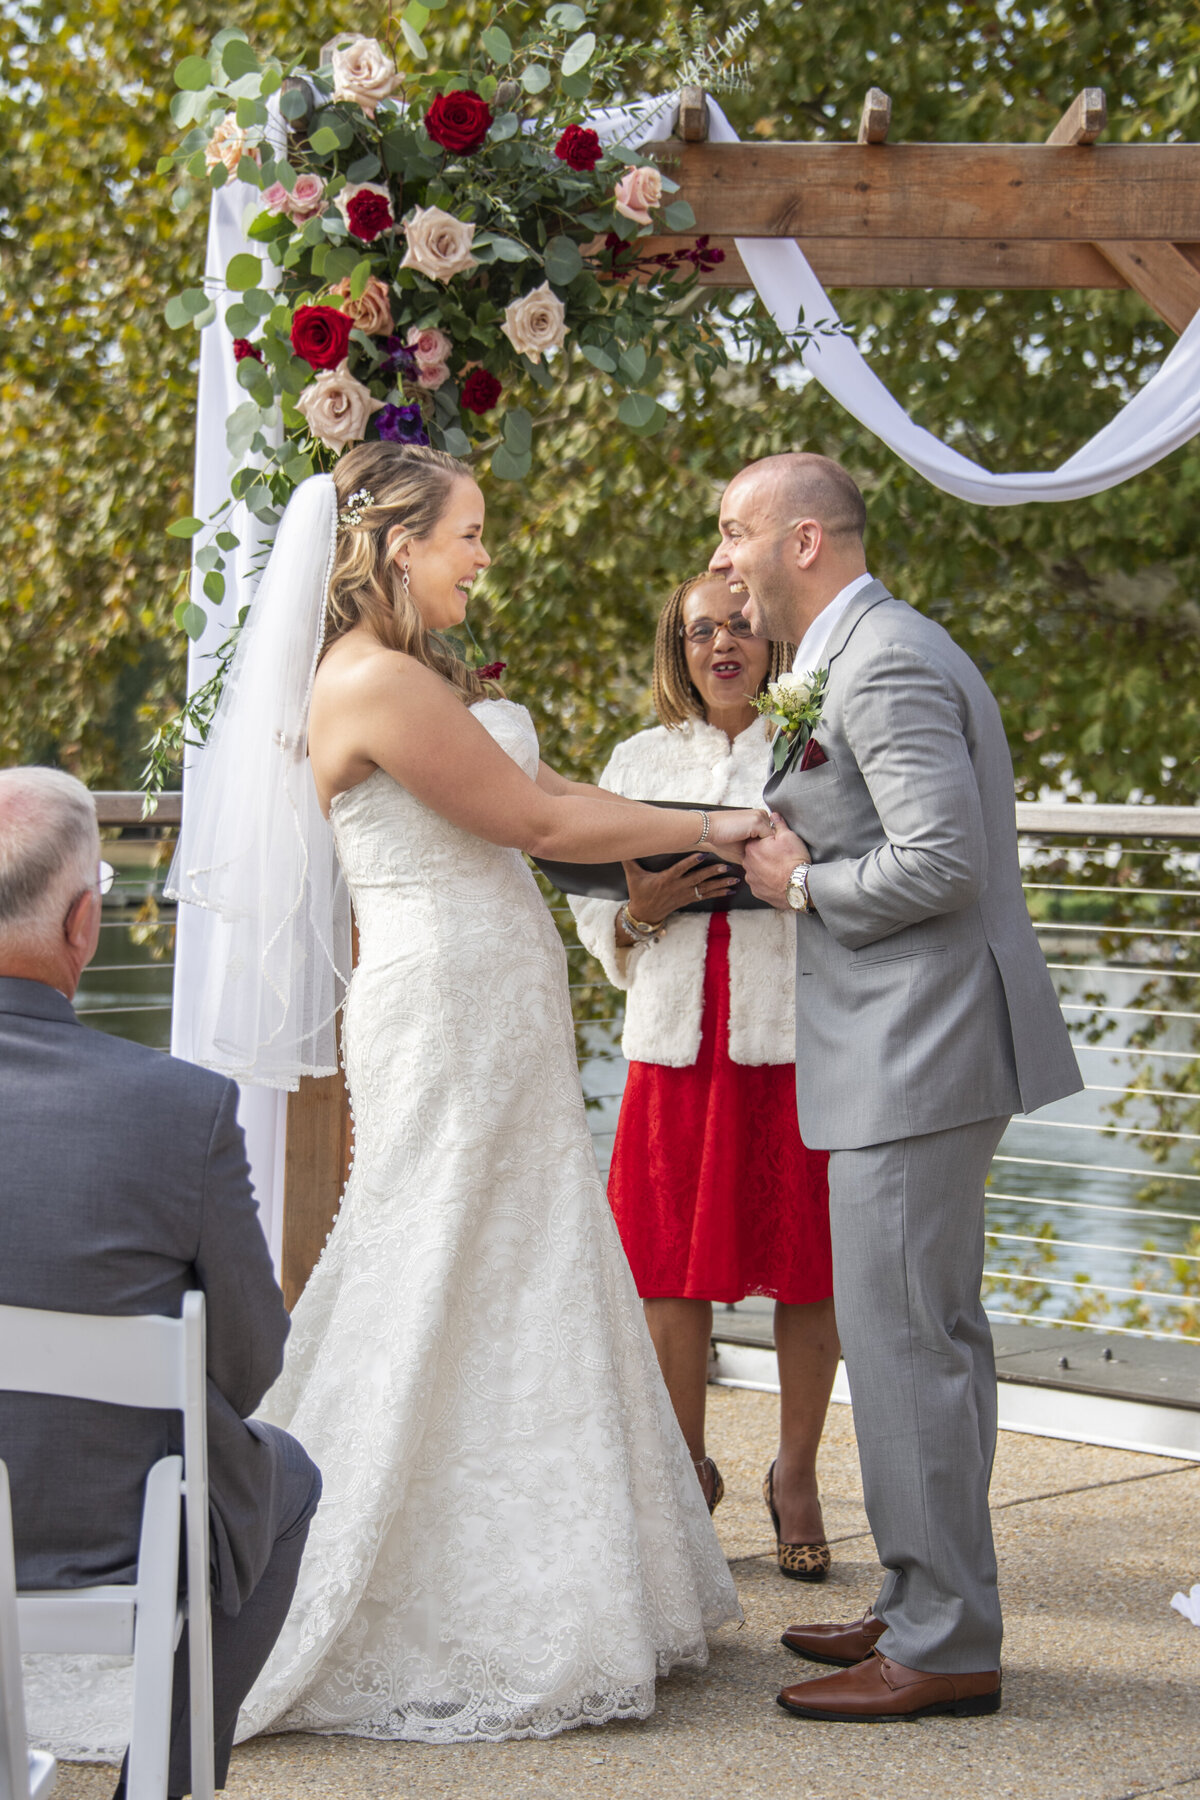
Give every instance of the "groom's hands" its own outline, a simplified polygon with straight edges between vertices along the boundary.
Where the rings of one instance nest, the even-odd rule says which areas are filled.
[[[812,860],[810,850],[801,838],[789,829],[781,815],[771,813],[773,832],[771,836],[748,841],[745,850],[745,869],[747,882],[755,896],[779,910],[790,911],[786,891],[791,874],[799,863]]]

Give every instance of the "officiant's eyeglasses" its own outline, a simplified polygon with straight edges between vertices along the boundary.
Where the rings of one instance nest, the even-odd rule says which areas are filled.
[[[743,640],[753,638],[755,634],[749,622],[741,612],[736,612],[722,622],[706,618],[697,619],[681,627],[681,633],[690,644],[703,645],[711,642],[719,630],[724,629],[734,638]]]

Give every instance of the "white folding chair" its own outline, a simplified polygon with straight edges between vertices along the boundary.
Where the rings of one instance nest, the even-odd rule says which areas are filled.
[[[30,1751],[27,1745],[16,1602],[15,1574],[7,1466],[0,1460],[0,1800],[40,1800],[54,1789],[56,1778],[56,1760],[46,1752]]]
[[[167,1793],[173,1657],[186,1621],[189,1636],[192,1793],[196,1800],[213,1800],[214,1784],[206,1405],[205,1315],[203,1294],[187,1293],[181,1318],[100,1316],[0,1306],[0,1389],[183,1413],[183,1455],[161,1458],[146,1477],[136,1583],[17,1593],[17,1613],[22,1652],[122,1654],[133,1658],[133,1706],[127,1776],[127,1800],[162,1800]],[[185,1505],[186,1597],[178,1598],[181,1496]]]

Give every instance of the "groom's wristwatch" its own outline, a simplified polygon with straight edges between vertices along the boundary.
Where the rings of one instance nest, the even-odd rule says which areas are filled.
[[[811,863],[806,861],[800,863],[793,869],[786,888],[786,896],[788,904],[794,911],[815,914],[816,910],[808,891],[808,877]]]

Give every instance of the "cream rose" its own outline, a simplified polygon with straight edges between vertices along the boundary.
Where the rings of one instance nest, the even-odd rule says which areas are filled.
[[[615,210],[638,224],[651,225],[651,210],[662,202],[662,179],[659,170],[651,165],[630,169],[615,186]]]
[[[205,149],[206,166],[211,169],[219,163],[223,164],[232,178],[237,175],[241,160],[245,157],[256,163],[260,161],[259,152],[249,144],[247,132],[237,125],[235,112],[230,111],[219,123]]]
[[[431,278],[445,283],[457,275],[479,265],[471,253],[475,224],[459,220],[437,207],[417,208],[405,224],[408,247],[400,267],[415,269]]]
[[[812,700],[815,689],[815,672],[805,671],[800,673],[790,672],[782,675],[769,685],[768,693],[773,703],[782,710],[786,707],[803,707]]]
[[[384,402],[374,397],[365,386],[350,374],[348,361],[344,360],[334,369],[321,371],[299,396],[295,404],[307,421],[311,434],[330,448],[338,451],[347,444],[362,440],[370,415],[384,406]]]
[[[333,100],[356,102],[368,117],[374,118],[378,103],[392,95],[400,84],[401,79],[393,61],[376,40],[360,34],[340,39],[332,53],[331,66],[334,81]]]
[[[506,309],[501,329],[518,353],[527,355],[533,362],[540,362],[543,355],[551,349],[561,347],[565,338],[565,308],[546,281],[540,287],[510,303]]]
[[[384,282],[373,276],[368,279],[365,289],[357,300],[350,297],[351,279],[348,275],[331,288],[330,294],[337,297],[339,309],[347,314],[362,331],[373,336],[389,336],[394,329],[389,290]]]

